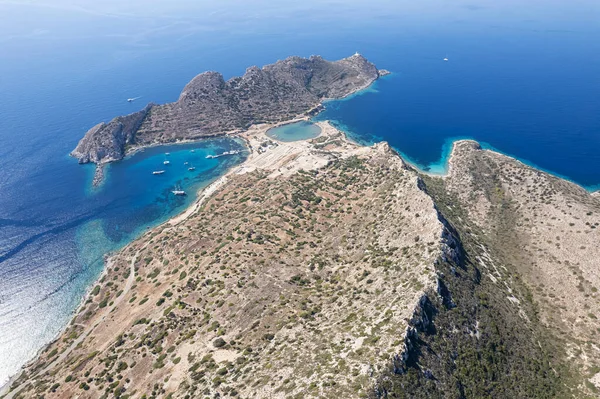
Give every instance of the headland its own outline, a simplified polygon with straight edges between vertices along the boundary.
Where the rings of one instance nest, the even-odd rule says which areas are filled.
[[[356,54],[338,61],[328,61],[319,56],[313,56],[309,58],[291,57],[263,67],[250,67],[242,77],[235,77],[225,81],[222,75],[216,72],[205,72],[197,76],[186,85],[176,102],[162,105],[149,104],[141,110],[130,115],[117,117],[107,123],[100,123],[89,130],[71,153],[81,163],[94,163],[100,166],[93,183],[98,184],[102,178],[101,165],[121,159],[128,153],[144,146],[194,140],[222,135],[238,134],[257,124],[282,122],[306,115],[313,115],[319,111],[321,102],[326,99],[340,99],[367,87],[386,71],[381,72],[363,56]]]
[[[246,160],[200,192],[197,201],[180,215],[151,230],[114,255],[66,330],[12,381],[6,398],[189,397],[398,397],[587,397],[600,390],[600,352],[596,345],[600,323],[600,271],[598,247],[600,240],[600,199],[581,187],[466,140],[454,142],[446,176],[429,175],[414,169],[385,143],[359,146],[327,122],[318,122],[322,133],[313,139],[284,142],[268,137],[265,132],[276,125],[306,118],[306,112],[278,122],[251,124],[236,132],[251,152]],[[142,138],[147,115],[118,122]],[[90,142],[103,135],[102,128],[95,129]]]
[[[469,396],[500,387],[514,393],[588,393],[597,376],[586,371],[600,358],[589,342],[596,335],[597,320],[587,315],[598,312],[596,248],[600,210],[600,201],[582,188],[467,141],[455,142],[446,177],[423,175],[404,162],[385,142],[368,147],[355,144],[327,122],[320,122],[321,135],[309,140],[280,142],[265,135],[271,124],[254,125],[240,135],[251,151],[246,161],[200,192],[197,202],[180,215],[150,231],[116,254],[65,332],[23,371],[8,397],[27,397],[43,393],[48,397],[152,396],[221,395],[269,397],[385,397],[393,393],[411,393],[419,397],[456,390],[456,377]],[[461,376],[483,367],[499,371],[518,370],[520,377],[497,377],[492,389],[484,380]],[[470,356],[472,350],[486,353],[486,360]]]

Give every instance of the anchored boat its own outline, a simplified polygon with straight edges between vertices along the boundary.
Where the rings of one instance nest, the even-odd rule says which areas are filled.
[[[229,151],[226,151],[220,154],[214,155],[207,155],[206,158],[209,159],[217,158],[223,156],[230,155],[234,155],[240,153],[240,151],[238,150],[233,150]]]
[[[187,193],[183,190],[182,190],[180,186],[178,184],[175,189],[171,191],[174,195],[179,196],[185,196],[186,194]]]

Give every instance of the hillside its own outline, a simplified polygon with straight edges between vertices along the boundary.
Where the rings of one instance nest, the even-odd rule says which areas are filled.
[[[596,397],[600,389],[599,308],[600,266],[598,259],[600,201],[576,185],[534,169],[501,154],[480,149],[476,142],[460,141],[454,145],[447,177],[428,176],[414,170],[383,142],[372,147],[357,146],[327,123],[321,123],[322,135],[313,140],[288,143],[276,142],[264,135],[269,125],[253,126],[242,135],[252,153],[246,162],[205,189],[195,207],[149,232],[110,258],[105,272],[65,332],[36,359],[13,384],[9,397],[82,398],[189,398],[193,397],[352,398],[537,398]]]
[[[423,332],[414,346],[416,355],[406,373],[388,373],[379,381],[378,394],[388,397],[474,397],[481,398],[516,397],[541,398],[596,397],[600,394],[600,349],[596,344],[600,337],[600,267],[598,243],[600,239],[600,201],[579,186],[537,170],[507,156],[481,149],[476,142],[460,141],[454,145],[448,175],[444,178],[424,176],[424,187],[432,196],[442,215],[455,227],[465,255],[459,266],[439,264],[437,271],[444,274],[447,288],[453,299],[452,307],[439,302],[433,322],[436,333]]]
[[[442,255],[442,227],[430,198],[417,187],[417,176],[385,145],[365,149],[352,144],[333,128],[323,124],[324,134],[310,143],[281,143],[272,149],[259,144],[271,142],[264,135],[265,128],[252,130],[247,137],[254,151],[248,162],[218,184],[218,191],[178,225],[167,224],[142,237],[112,258],[106,273],[67,331],[24,374],[23,398],[44,392],[47,397],[99,397],[105,392],[152,397],[225,394],[247,397],[255,395],[272,397],[367,394],[372,389],[373,376],[393,354],[402,351],[402,334],[425,288],[435,288],[434,262]]]

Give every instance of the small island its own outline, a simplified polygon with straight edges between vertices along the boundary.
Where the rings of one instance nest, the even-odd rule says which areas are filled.
[[[70,154],[81,163],[94,163],[100,166],[93,183],[98,184],[102,178],[102,164],[121,159],[128,153],[145,146],[194,140],[228,134],[238,134],[257,124],[282,122],[317,113],[321,108],[322,101],[326,99],[340,99],[367,87],[381,76],[390,72],[384,70],[380,71],[364,57],[358,53],[350,57],[337,61],[328,61],[319,56],[313,56],[309,58],[291,57],[263,67],[250,67],[242,77],[235,77],[226,81],[219,72],[203,72],[185,86],[177,102],[162,105],[150,104],[140,111],[126,116],[117,117],[108,123],[100,123],[89,130]]]

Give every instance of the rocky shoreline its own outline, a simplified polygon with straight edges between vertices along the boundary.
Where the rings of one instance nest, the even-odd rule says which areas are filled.
[[[93,187],[97,187],[100,186],[104,179],[104,166],[106,166],[102,163],[98,163],[100,164],[96,164],[92,185]]]

